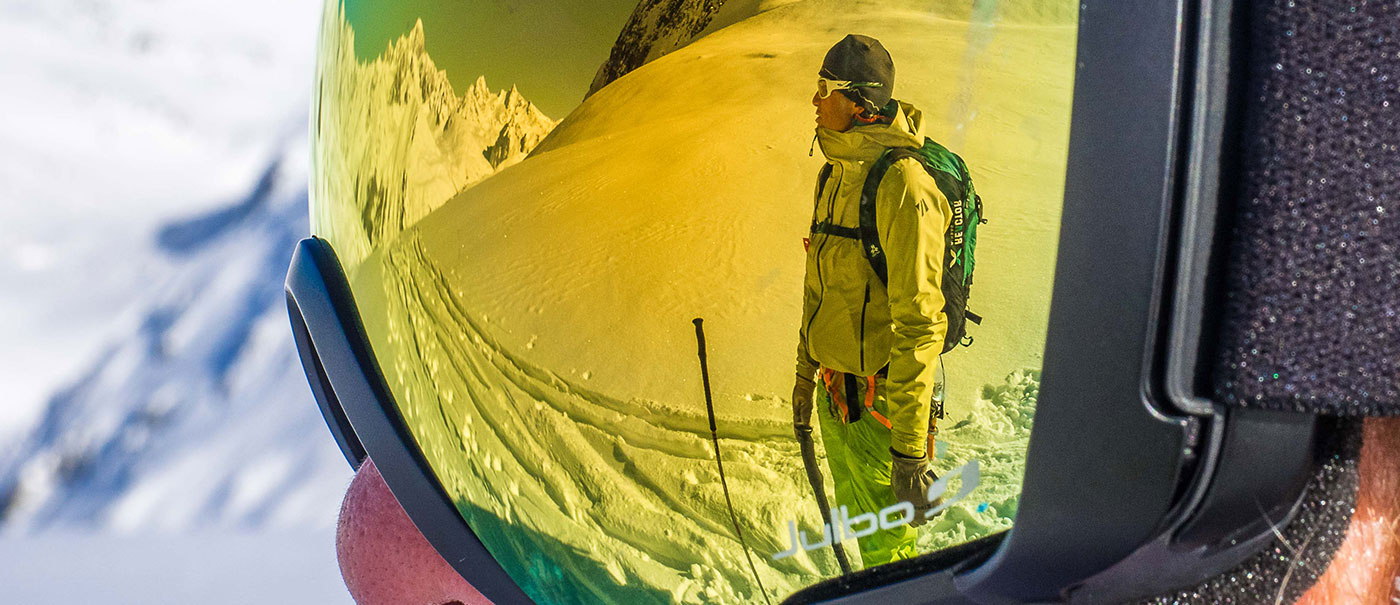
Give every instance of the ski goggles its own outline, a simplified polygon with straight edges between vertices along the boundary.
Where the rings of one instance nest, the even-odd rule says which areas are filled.
[[[889,355],[893,287],[869,280],[854,218],[844,218],[854,237],[814,233],[805,253],[798,243],[817,213],[848,203],[835,184],[807,197],[821,164],[799,165],[807,76],[842,25],[837,10],[803,1],[754,15],[724,14],[731,23],[638,66],[625,57],[647,54],[628,24],[676,21],[664,8],[561,3],[556,9],[595,35],[578,41],[548,29],[561,15],[456,3],[326,3],[312,115],[311,237],[297,245],[285,286],[293,330],[309,383],[332,434],[354,467],[369,457],[427,541],[493,602],[1116,602],[1182,591],[1257,557],[1313,505],[1319,464],[1336,455],[1337,417],[1397,412],[1388,373],[1355,369],[1387,367],[1384,307],[1395,295],[1347,288],[1396,267],[1376,246],[1394,245],[1361,185],[1319,209],[1294,203],[1319,182],[1301,175],[1326,163],[1307,157],[1285,79],[1318,55],[1288,50],[1320,20],[1349,22],[1375,15],[1222,3],[1123,3],[1089,0],[917,21],[897,4],[863,15],[862,29],[896,50],[904,111],[921,108],[927,134],[964,159],[985,208],[969,305],[983,317],[973,346],[947,352],[945,409],[927,465],[938,475],[927,496],[940,499],[920,527],[887,492],[891,444],[924,367]],[[882,417],[816,425],[809,440],[794,439],[789,397],[798,342],[847,373],[869,376],[888,362]],[[1300,297],[1291,288],[1318,258],[1295,256],[1345,241],[1349,248],[1320,262],[1353,270]],[[1378,319],[1370,332],[1310,329],[1344,312]],[[1328,130],[1339,147],[1332,183],[1359,175],[1347,140]],[[1320,93],[1317,111],[1359,123],[1362,110]],[[518,45],[487,44],[500,31],[535,32]],[[1286,218],[1353,229],[1285,231]],[[541,59],[499,54],[528,42]],[[736,150],[760,155],[736,167]]]
[[[843,80],[834,80],[819,76],[817,83],[817,96],[821,99],[826,99],[833,93],[839,90],[848,90],[860,87],[882,87],[883,85],[878,82],[855,82]]]

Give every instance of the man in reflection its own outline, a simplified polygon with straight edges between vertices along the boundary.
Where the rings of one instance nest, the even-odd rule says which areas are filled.
[[[948,324],[941,282],[945,264],[945,236],[953,216],[949,201],[917,158],[904,157],[890,164],[874,193],[875,221],[886,267],[886,279],[879,278],[860,234],[862,191],[872,166],[887,149],[920,149],[924,144],[923,113],[910,104],[893,99],[894,67],[890,56],[877,39],[849,34],[826,53],[812,103],[816,108],[816,140],[827,161],[818,180],[811,234],[807,241],[803,310],[797,350],[796,381],[792,398],[795,428],[799,439],[810,438],[812,410],[815,406],[835,488],[834,507],[847,506],[851,515],[881,510],[902,501],[914,505],[913,522],[858,539],[865,568],[915,556],[916,530],[934,504],[925,495],[936,477],[930,467],[934,413],[942,404],[943,382],[941,360]]]

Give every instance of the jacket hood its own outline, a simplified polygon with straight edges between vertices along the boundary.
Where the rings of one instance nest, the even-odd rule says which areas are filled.
[[[897,147],[921,148],[924,140],[922,112],[911,104],[897,100],[898,107],[892,121],[886,124],[857,125],[843,132],[819,126],[816,128],[819,145],[827,159],[834,162],[857,162],[875,160],[885,149]]]

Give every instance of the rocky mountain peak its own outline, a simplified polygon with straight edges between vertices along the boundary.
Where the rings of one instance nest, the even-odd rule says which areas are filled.
[[[425,44],[425,39],[423,23],[421,18],[416,20],[413,28],[406,37],[406,41],[411,48],[420,52],[426,53]]]
[[[490,95],[490,90],[488,86],[484,75],[478,76],[475,81],[463,95],[471,98],[482,98]]]
[[[624,26],[611,51],[609,57],[599,69],[585,97],[589,96],[609,83],[652,60],[688,43],[706,29],[724,4],[726,0],[642,0]]]

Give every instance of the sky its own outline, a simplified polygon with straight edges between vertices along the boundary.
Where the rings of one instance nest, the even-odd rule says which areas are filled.
[[[346,15],[355,31],[357,57],[367,62],[382,53],[390,41],[409,32],[418,18],[423,20],[426,49],[438,67],[446,71],[458,95],[482,75],[493,90],[509,89],[514,84],[524,96],[553,119],[562,118],[581,102],[599,66],[606,60],[619,32],[636,6],[637,0],[602,0],[555,2],[536,0],[494,0],[483,2],[436,2],[416,0],[389,3],[346,0]]]

